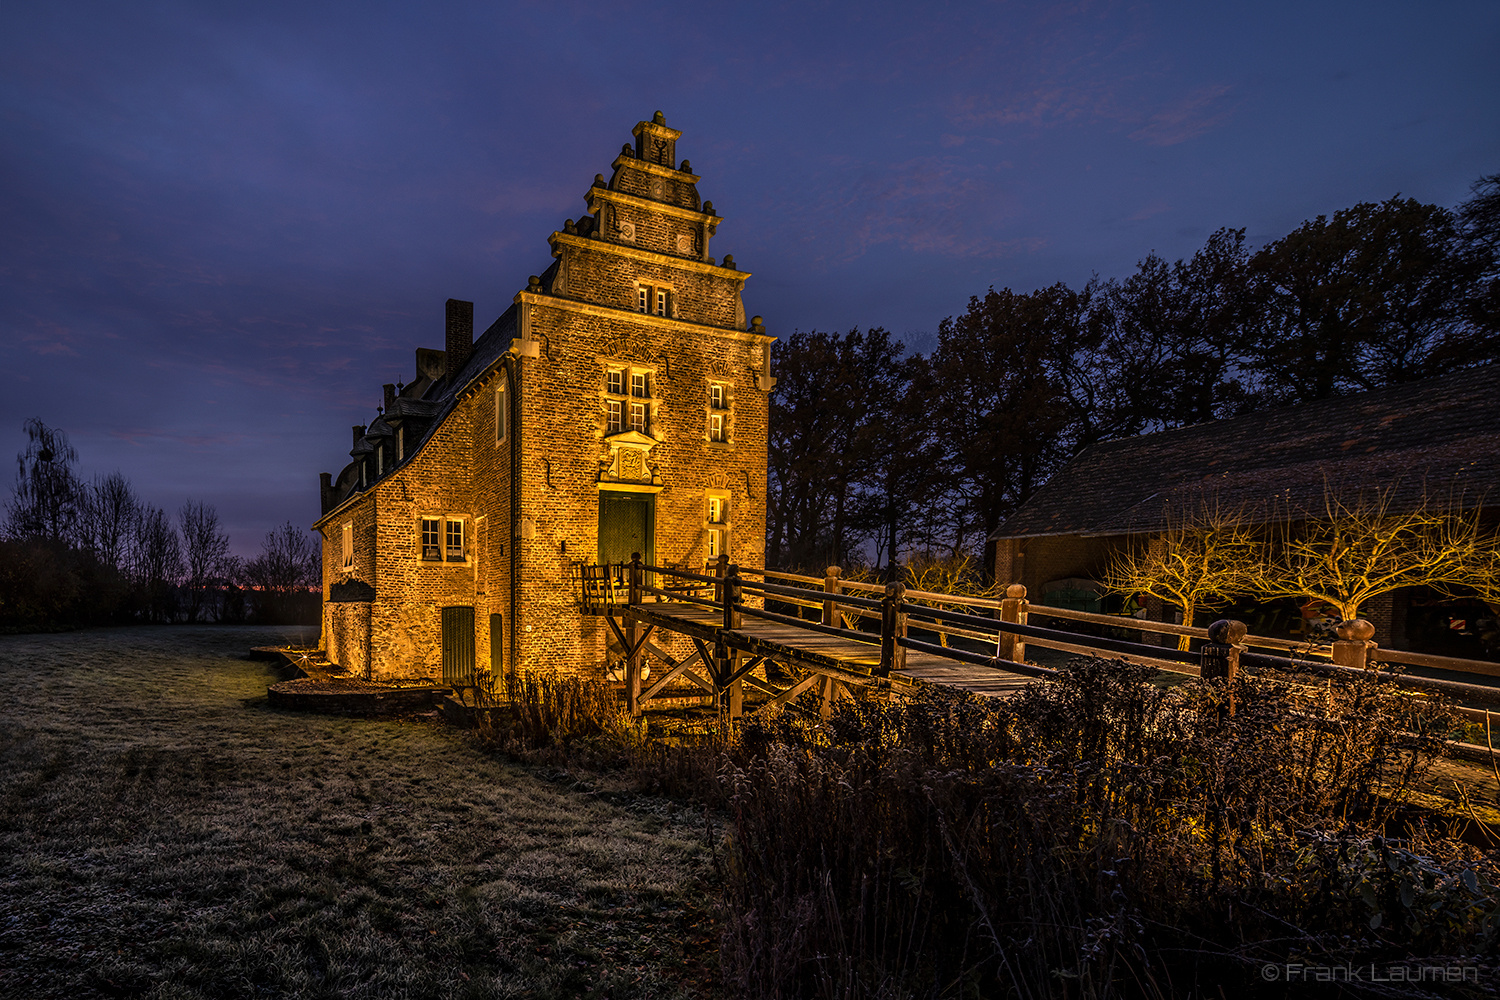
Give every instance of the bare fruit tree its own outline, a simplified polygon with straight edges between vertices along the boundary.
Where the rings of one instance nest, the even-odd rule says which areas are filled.
[[[1350,491],[1325,484],[1322,512],[1283,511],[1272,530],[1263,558],[1252,563],[1253,588],[1258,594],[1320,600],[1334,607],[1345,621],[1357,618],[1361,607],[1372,598],[1405,588],[1425,586],[1447,591],[1454,587],[1495,588],[1490,572],[1495,565],[1494,544],[1481,525],[1477,506],[1464,507],[1458,500],[1434,498],[1425,494],[1414,503],[1400,499],[1396,487]]]
[[[1200,497],[1166,507],[1164,531],[1142,543],[1132,545],[1117,553],[1105,573],[1103,583],[1110,590],[1124,594],[1147,594],[1182,609],[1182,625],[1193,626],[1198,611],[1213,609],[1251,590],[1253,576],[1248,570],[1261,551],[1261,534],[1237,511],[1224,510],[1212,497]],[[1190,636],[1179,636],[1178,650],[1187,650]]]

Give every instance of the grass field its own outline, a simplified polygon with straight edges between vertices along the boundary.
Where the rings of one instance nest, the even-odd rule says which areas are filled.
[[[565,774],[510,765],[433,720],[361,720],[277,712],[266,705],[266,686],[277,678],[265,665],[242,658],[250,646],[304,639],[296,630],[183,626],[102,630],[60,635],[0,637],[0,997],[660,997],[717,995],[716,940],[708,912],[715,863],[702,816],[673,802],[573,783]]]

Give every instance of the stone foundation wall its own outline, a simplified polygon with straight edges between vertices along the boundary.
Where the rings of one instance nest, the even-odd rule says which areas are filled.
[[[329,661],[344,668],[356,676],[365,677],[370,667],[370,651],[372,604],[368,602],[324,603],[322,619],[323,646]]]

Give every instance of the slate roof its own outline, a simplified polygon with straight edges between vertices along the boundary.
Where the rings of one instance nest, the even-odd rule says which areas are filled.
[[[1118,535],[1161,530],[1169,506],[1179,510],[1203,496],[1255,520],[1289,509],[1315,515],[1324,508],[1325,482],[1342,495],[1371,488],[1390,489],[1395,506],[1414,506],[1424,494],[1452,499],[1463,506],[1500,506],[1500,364],[1492,364],[1424,381],[1254,413],[1231,419],[1096,444],[1078,454],[990,537],[997,539],[1060,535]]]

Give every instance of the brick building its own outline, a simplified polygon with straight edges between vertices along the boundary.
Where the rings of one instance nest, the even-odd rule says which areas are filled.
[[[384,385],[384,406],[371,424],[354,427],[351,461],[338,476],[321,476],[324,571],[323,644],[330,660],[374,679],[426,677],[478,667],[598,671],[607,663],[607,624],[579,611],[576,580],[580,566],[620,562],[639,550],[649,562],[699,569],[722,553],[756,566],[763,560],[771,342],[758,316],[747,322],[741,296],[747,277],[728,255],[718,264],[708,248],[722,219],[700,197],[690,163],[675,159],[679,135],[659,114],[636,125],[607,179],[598,174],[584,196],[588,213],[549,236],[552,263],[515,295],[512,305],[475,340],[472,303],[448,299],[444,349],[418,349],[412,381]]]

